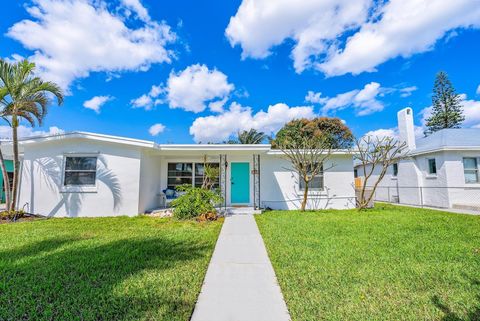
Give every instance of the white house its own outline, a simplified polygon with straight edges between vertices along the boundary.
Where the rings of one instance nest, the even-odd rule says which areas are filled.
[[[293,170],[281,151],[271,149],[271,145],[240,145],[212,144],[184,145],[158,144],[148,141],[81,132],[73,132],[68,134],[28,138],[21,141],[22,163],[18,206],[31,213],[57,217],[135,215],[165,206],[163,190],[182,184],[202,185],[204,157],[220,169],[219,185],[224,201],[224,206],[243,206],[279,209],[298,209],[303,192],[300,187],[297,173]],[[347,151],[339,150],[334,152],[325,168],[333,167],[320,175],[312,189],[308,207],[320,209],[325,208],[343,209],[355,207],[355,199],[352,155]]]
[[[413,119],[413,112],[411,108],[406,108],[398,112],[399,139],[406,142],[408,147],[408,153],[406,158],[391,166],[380,184],[375,196],[376,200],[406,204],[444,208],[456,208],[480,210],[480,182],[479,169],[480,161],[480,129],[443,129],[425,137],[415,138]],[[356,176],[363,178],[363,170],[361,166],[356,166],[355,170]],[[368,185],[373,185],[378,176],[374,175],[369,181]]]

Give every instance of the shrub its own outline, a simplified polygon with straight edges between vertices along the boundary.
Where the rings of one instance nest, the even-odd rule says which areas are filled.
[[[16,221],[16,220],[24,217],[26,213],[22,210],[14,211],[9,211],[5,210],[0,212],[0,220]]]
[[[217,191],[184,185],[185,186],[178,187],[177,190],[184,193],[171,203],[174,208],[174,217],[181,219],[190,219],[198,217],[198,216],[216,212],[214,206],[223,200]]]

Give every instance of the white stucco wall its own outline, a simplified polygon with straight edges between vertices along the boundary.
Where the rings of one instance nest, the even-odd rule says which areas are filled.
[[[56,217],[72,217],[83,216],[88,217],[122,215],[132,216],[138,214],[141,152],[138,148],[120,144],[100,142],[78,139],[66,139],[27,145],[24,151],[19,200],[18,206],[32,213]],[[94,155],[98,157],[96,187],[82,189],[84,192],[74,192],[70,189],[65,189],[63,183],[64,155]]]
[[[138,207],[138,213],[144,213],[159,208],[161,204],[160,198],[161,184],[161,166],[162,158],[157,154],[144,149],[141,156],[140,175],[139,202]]]
[[[449,202],[450,207],[457,205],[466,205],[480,207],[480,183],[470,184],[465,183],[463,160],[464,157],[472,157],[477,158],[477,165],[480,169],[480,151],[477,152],[473,151],[450,151],[445,153],[445,159],[447,180],[446,180],[448,188]]]
[[[297,172],[293,170],[289,161],[277,155],[261,155],[261,200],[262,206],[274,209],[299,209],[304,192],[299,187],[299,176]],[[355,196],[353,170],[353,161],[351,155],[333,155],[329,161],[325,164],[324,168],[329,169],[324,172],[324,185],[325,187],[323,191],[310,191],[309,200],[307,205],[309,209],[322,209],[329,208],[338,209],[355,208]]]

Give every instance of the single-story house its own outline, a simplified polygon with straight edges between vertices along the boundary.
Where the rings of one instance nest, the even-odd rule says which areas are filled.
[[[407,156],[391,166],[381,182],[374,198],[379,201],[397,202],[403,204],[435,207],[480,210],[480,129],[465,128],[445,129],[433,133],[425,137],[415,138],[412,108],[406,108],[398,112],[399,140],[406,142],[408,149]],[[358,164],[355,168],[355,176],[363,179],[363,167]],[[369,180],[368,185],[372,185],[377,180],[378,171]]]
[[[20,188],[18,206],[31,213],[57,217],[135,215],[166,206],[164,191],[185,183],[201,187],[203,179],[203,168],[205,161],[220,168],[217,184],[224,199],[224,207],[243,206],[259,208],[286,209],[298,209],[303,193],[298,175],[281,151],[272,149],[270,145],[194,144],[158,144],[148,141],[83,132],[72,132],[59,135],[26,138],[20,141],[21,163]],[[352,154],[345,150],[336,150],[324,168],[330,168],[315,178],[307,207],[318,209],[329,208],[342,209],[355,207],[355,198]]]

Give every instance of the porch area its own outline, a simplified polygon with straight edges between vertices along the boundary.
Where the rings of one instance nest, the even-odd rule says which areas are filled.
[[[139,213],[153,213],[168,212],[171,207],[171,202],[181,196],[182,192],[178,191],[178,187],[186,184],[196,187],[205,187],[205,179],[209,174],[207,168],[216,169],[216,177],[208,177],[211,181],[208,188],[217,189],[222,198],[222,203],[217,205],[222,216],[242,212],[253,214],[260,208],[260,166],[261,152],[267,148],[262,145],[251,146],[247,145],[239,149],[238,145],[231,147],[227,145],[213,146],[206,150],[204,144],[201,150],[196,146],[187,146],[183,145],[173,150],[166,150],[146,155],[142,158]]]

